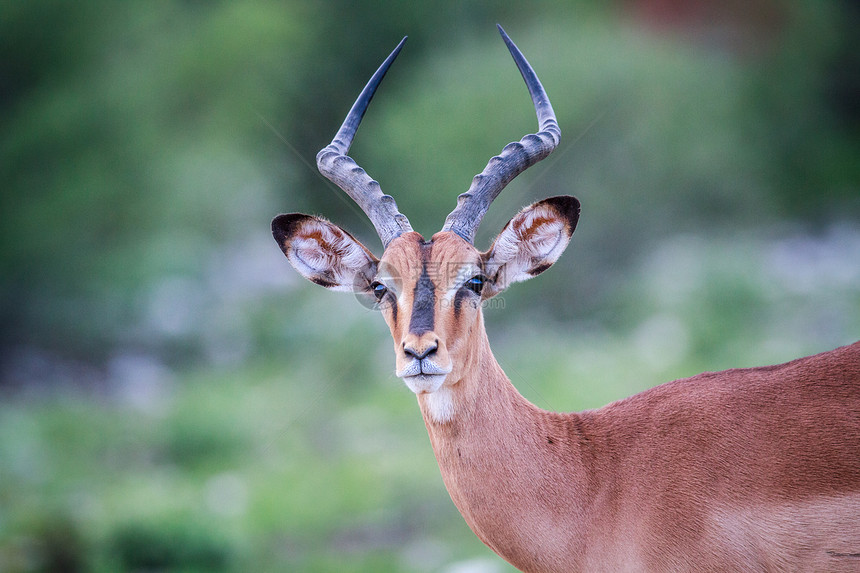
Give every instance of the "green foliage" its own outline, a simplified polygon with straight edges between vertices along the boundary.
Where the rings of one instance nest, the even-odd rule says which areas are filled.
[[[213,572],[229,570],[231,558],[229,544],[211,533],[206,525],[187,520],[174,522],[161,519],[156,522],[147,524],[137,523],[119,527],[114,534],[110,544],[115,555],[118,567],[122,570],[134,571],[141,570],[156,570]]]
[[[217,376],[211,373],[179,379],[169,393],[147,402],[117,396],[96,401],[88,393],[24,399],[0,407],[0,554],[0,569],[7,571],[41,570],[41,565],[71,554],[78,570],[105,571],[167,570],[186,571],[296,570],[305,571],[407,571],[433,570],[410,563],[419,558],[435,566],[484,551],[459,518],[445,492],[411,394],[388,379],[381,368],[359,377],[340,364],[340,372],[330,372],[337,350],[333,347],[322,360],[306,363],[300,374],[279,364],[251,367]],[[339,392],[340,383],[363,387],[360,398]],[[368,330],[364,332],[364,352],[377,352]]]
[[[171,3],[158,6],[94,3],[45,5],[37,2],[19,5],[3,23],[11,70],[6,71],[12,90],[0,150],[3,181],[0,270],[4,321],[16,325],[16,333],[4,332],[4,343],[48,344],[75,355],[97,358],[140,317],[136,308],[144,292],[163,276],[197,276],[214,248],[226,244],[274,206],[272,201],[273,171],[278,162],[259,142],[260,132],[269,133],[256,116],[260,112],[271,117],[293,69],[301,64],[308,26],[299,26],[292,8],[231,3],[208,7]],[[68,66],[56,71],[53,62],[35,78],[20,77],[56,52],[67,50]],[[58,35],[18,42],[16,34],[49,25],[55,18]],[[283,59],[282,52],[291,51],[295,58]]]

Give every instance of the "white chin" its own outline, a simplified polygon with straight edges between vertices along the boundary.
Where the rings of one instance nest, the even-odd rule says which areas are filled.
[[[447,375],[445,374],[421,374],[412,376],[404,376],[403,379],[408,388],[416,394],[432,393],[438,390],[442,385]]]

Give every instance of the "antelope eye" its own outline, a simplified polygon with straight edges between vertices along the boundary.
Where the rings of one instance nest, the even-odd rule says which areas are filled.
[[[479,295],[484,287],[486,281],[486,277],[482,275],[477,275],[465,281],[464,286]]]
[[[377,301],[381,301],[384,296],[388,290],[386,286],[379,282],[375,282],[371,284],[371,289]]]

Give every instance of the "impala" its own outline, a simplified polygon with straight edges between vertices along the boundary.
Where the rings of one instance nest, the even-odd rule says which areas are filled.
[[[385,248],[380,259],[343,229],[321,218],[302,214],[280,214],[272,223],[274,238],[296,270],[310,280],[331,290],[361,293],[377,303],[393,336],[397,374],[416,395],[448,493],[470,527],[487,546],[520,570],[533,572],[618,571],[860,571],[860,342],[777,366],[709,373],[670,382],[595,410],[576,413],[555,413],[536,408],[516,391],[492,354],[483,323],[482,303],[512,285],[542,273],[560,257],[576,226],[580,210],[578,199],[567,196],[547,198],[522,209],[503,229],[486,252],[473,247],[475,233],[492,200],[519,173],[547,156],[559,142],[560,130],[545,91],[526,59],[501,28],[500,32],[528,87],[538,117],[539,131],[505,147],[472,182],[438,232],[428,240],[413,230],[392,199],[346,154],[373,93],[403,45],[402,41],[366,84],[335,137],[317,156],[318,169],[347,193],[370,218]]]

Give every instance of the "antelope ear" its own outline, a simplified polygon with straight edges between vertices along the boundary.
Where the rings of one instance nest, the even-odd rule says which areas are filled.
[[[486,297],[491,297],[507,288],[512,283],[527,280],[547,270],[560,256],[567,246],[578,221],[580,210],[580,203],[576,198],[569,196],[559,196],[542,200],[525,208],[512,218],[497,237],[488,251],[482,254],[485,272],[490,281],[484,291]]]
[[[376,269],[379,261],[369,250],[347,232],[336,225],[324,219],[302,214],[295,213],[278,215],[272,222],[272,230],[274,238],[294,268],[306,278],[315,283],[335,291],[354,292],[367,290],[376,273]]]

